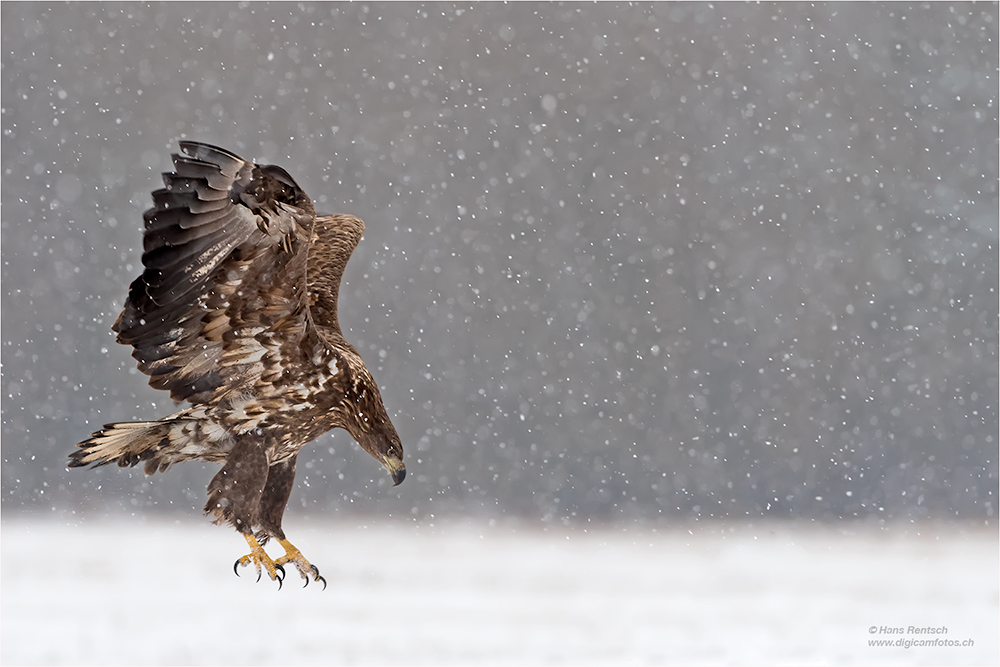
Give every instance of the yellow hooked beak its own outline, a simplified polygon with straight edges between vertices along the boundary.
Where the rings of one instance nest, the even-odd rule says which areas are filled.
[[[402,459],[385,455],[382,460],[382,464],[386,468],[393,480],[394,486],[400,484],[404,479],[406,475],[406,469]]]

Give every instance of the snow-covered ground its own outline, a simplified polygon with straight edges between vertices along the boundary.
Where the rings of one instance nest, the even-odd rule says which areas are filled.
[[[329,584],[326,592],[313,583],[303,590],[293,572],[280,592],[272,581],[234,577],[230,567],[246,546],[230,529],[214,527],[195,516],[161,521],[131,518],[84,524],[15,518],[2,523],[2,664],[901,664],[998,664],[1000,557],[996,530],[904,525],[884,530],[856,527],[695,525],[690,530],[582,529],[443,524],[432,526],[333,523],[301,518],[286,523],[290,539],[321,569]],[[948,628],[943,639],[974,642],[973,647],[871,647],[870,639],[924,639],[908,632],[908,626]],[[879,633],[880,628],[904,628],[901,635]]]

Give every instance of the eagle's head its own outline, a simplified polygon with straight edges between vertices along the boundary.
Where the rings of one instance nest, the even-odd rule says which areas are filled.
[[[362,448],[386,468],[396,486],[405,479],[406,470],[403,461],[403,450],[400,439],[386,411],[377,386],[354,348],[342,349],[342,358],[346,363],[349,370],[345,383],[349,388],[344,395],[344,399],[338,408],[340,425],[350,433]]]
[[[367,400],[362,401],[360,405],[352,411],[352,419],[346,420],[345,427],[362,448],[386,468],[396,485],[400,484],[405,477],[406,471],[403,459],[403,450],[400,439],[384,408],[376,387],[372,385],[370,389],[362,394]]]
[[[399,484],[405,479],[406,471],[403,459],[403,452],[399,438],[391,424],[387,423],[388,431],[366,434],[362,434],[358,441],[362,448],[370,454],[386,468],[392,478],[395,486]]]

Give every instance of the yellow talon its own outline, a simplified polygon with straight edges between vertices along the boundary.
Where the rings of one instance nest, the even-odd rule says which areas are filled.
[[[281,566],[288,563],[294,564],[308,585],[310,575],[316,581],[321,581],[325,590],[326,585],[326,581],[324,577],[320,576],[318,568],[310,563],[295,546],[285,539],[279,539],[278,542],[284,548],[286,553],[275,561],[276,566]]]
[[[244,536],[251,550],[251,554],[245,555],[238,559],[234,565],[234,572],[238,573],[238,568],[253,563],[256,567],[259,582],[263,565],[263,570],[267,572],[271,580],[278,580],[280,589],[283,579],[285,573],[281,563],[272,560],[252,534],[245,534]],[[280,571],[281,576],[277,575]]]

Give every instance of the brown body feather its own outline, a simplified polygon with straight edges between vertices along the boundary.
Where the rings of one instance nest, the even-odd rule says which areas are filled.
[[[193,142],[180,142],[182,154],[173,156],[175,171],[163,175],[165,187],[153,193],[154,207],[145,213],[143,272],[132,284],[124,308],[113,327],[120,343],[131,345],[140,370],[150,376],[150,384],[193,406],[155,422],[108,424],[70,454],[70,467],[114,463],[127,467],[143,461],[148,475],[178,462],[197,459],[224,463],[210,485],[206,512],[233,524],[241,533],[284,539],[280,524],[294,476],[295,458],[302,446],[332,428],[344,428],[400,482],[405,474],[399,438],[386,412],[377,387],[356,349],[344,339],[337,318],[338,291],[344,267],[365,231],[361,220],[351,215],[317,215],[310,199],[281,167],[255,165],[223,149]]]

